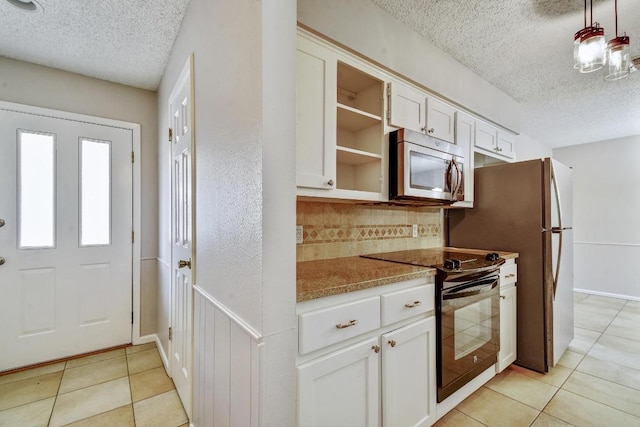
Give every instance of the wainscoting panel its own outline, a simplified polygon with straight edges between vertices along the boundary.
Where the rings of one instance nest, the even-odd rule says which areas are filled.
[[[212,426],[259,426],[259,384],[262,348],[262,337],[229,310],[214,299],[198,286],[194,286],[194,344],[193,425],[197,427]]]

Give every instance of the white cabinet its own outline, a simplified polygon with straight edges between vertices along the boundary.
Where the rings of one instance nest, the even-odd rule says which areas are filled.
[[[434,285],[421,278],[408,281],[300,303],[297,308],[299,325],[298,386],[298,425],[303,426],[368,426],[407,427],[432,425],[436,420],[436,352],[435,348]]]
[[[384,171],[383,139],[384,83],[382,75],[368,65],[305,33],[299,32],[297,42],[297,69],[296,86],[297,90],[296,127],[296,180],[298,195],[305,196],[380,201],[384,201],[386,196],[383,177]]]
[[[464,174],[464,201],[454,203],[451,207],[473,207],[474,195],[474,153],[475,127],[476,119],[468,114],[458,111],[455,116],[455,141],[457,145],[463,148],[465,161],[463,166]]]
[[[511,259],[500,268],[500,350],[496,367],[497,373],[501,372],[508,366],[516,360],[517,352],[517,289],[516,285],[517,277],[517,264]]]
[[[382,406],[383,426],[429,426],[436,422],[435,406],[436,396],[436,382],[435,317],[430,317],[382,335],[381,339],[382,353]]]
[[[331,51],[303,37],[298,36],[297,58],[296,101],[296,182],[298,187],[326,190],[332,190],[335,185],[335,177],[336,161],[334,140],[335,130],[335,115],[331,110],[336,101],[336,72],[337,62],[336,55]]]
[[[380,349],[377,338],[371,338],[359,343],[298,366],[298,425],[305,427],[318,426],[348,426],[379,427],[379,355]]]
[[[475,130],[475,145],[476,151],[491,157],[498,158],[505,161],[513,161],[515,158],[515,135],[509,133],[483,121],[477,119]]]
[[[390,126],[398,128],[405,128],[424,133],[437,138],[453,143],[455,142],[455,115],[456,109],[450,105],[426,93],[415,88],[397,81],[393,81],[388,85],[389,109],[388,117]]]

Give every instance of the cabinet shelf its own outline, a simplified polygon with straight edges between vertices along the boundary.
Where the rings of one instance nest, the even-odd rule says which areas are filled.
[[[337,119],[338,127],[353,132],[357,132],[359,131],[375,125],[381,122],[381,117],[343,104],[337,103]]]
[[[378,154],[371,153],[364,151],[353,149],[346,147],[336,146],[337,163],[343,164],[354,165],[359,165],[370,162],[375,161],[380,161],[382,157]]]

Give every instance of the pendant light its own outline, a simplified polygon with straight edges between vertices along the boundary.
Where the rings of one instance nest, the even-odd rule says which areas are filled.
[[[606,61],[608,62],[609,74],[605,76],[605,80],[611,81],[627,77],[629,75],[631,62],[630,58],[629,45],[630,39],[626,35],[618,36],[617,14],[617,0],[615,0],[615,33],[616,37],[607,43],[606,52]]]
[[[581,73],[588,73],[598,70],[603,67],[605,60],[605,47],[604,30],[597,22],[593,24],[593,11],[592,0],[590,4],[591,12],[591,24],[588,28],[586,25],[586,0],[585,0],[584,13],[584,21],[585,27],[574,35],[574,68],[578,69]]]

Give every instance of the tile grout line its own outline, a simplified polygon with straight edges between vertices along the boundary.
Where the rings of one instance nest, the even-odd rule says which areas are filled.
[[[55,408],[62,383],[63,378],[66,371],[66,366],[68,361],[65,361],[64,364],[62,371],[62,375],[61,375],[59,384],[54,397],[54,400],[49,417],[47,424],[47,426],[50,426],[52,420],[53,414]]]

